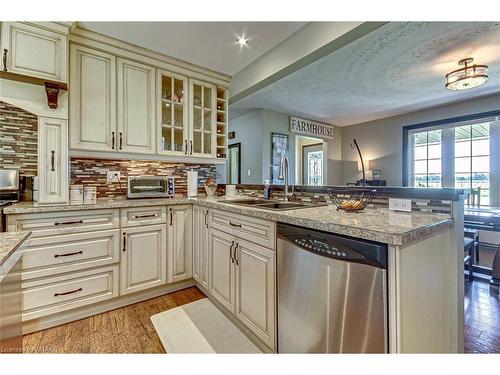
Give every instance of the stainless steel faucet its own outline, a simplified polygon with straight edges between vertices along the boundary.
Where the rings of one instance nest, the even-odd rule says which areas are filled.
[[[285,181],[284,192],[284,201],[288,201],[289,191],[288,193],[289,187],[289,161],[286,155],[282,155],[280,162],[278,179],[280,180],[284,180]]]

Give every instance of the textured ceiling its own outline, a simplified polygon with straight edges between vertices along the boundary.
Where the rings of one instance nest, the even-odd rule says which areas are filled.
[[[264,54],[304,26],[306,22],[78,22],[81,27],[130,43],[207,68],[230,75],[234,74],[256,59]],[[245,36],[248,40],[248,46],[241,48],[236,42],[238,36]]]
[[[245,108],[266,108],[343,126],[383,118],[500,92],[500,23],[468,22],[393,22],[377,30],[248,96],[231,105],[234,114]],[[444,88],[444,74],[459,67],[457,61],[466,57],[473,57],[476,63],[489,65],[489,81],[484,85],[474,89],[456,92]]]

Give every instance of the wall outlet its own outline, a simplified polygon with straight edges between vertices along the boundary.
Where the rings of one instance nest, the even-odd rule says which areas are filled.
[[[248,169],[247,172],[247,176],[251,176],[251,169]]]
[[[412,203],[411,199],[403,199],[389,198],[389,210],[411,212],[412,208]]]
[[[120,172],[118,171],[107,171],[107,183],[119,182],[120,180]]]

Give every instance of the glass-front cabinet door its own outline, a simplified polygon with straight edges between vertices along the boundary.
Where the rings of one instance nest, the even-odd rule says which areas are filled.
[[[159,153],[174,154],[188,154],[189,150],[188,144],[189,138],[187,100],[187,90],[188,82],[187,78],[164,71],[158,71],[158,86],[160,102],[158,115],[160,127],[159,138]]]
[[[190,80],[190,84],[191,136],[189,143],[189,155],[208,157],[214,157],[216,142],[215,138],[216,120],[216,86],[203,82],[194,80]]]

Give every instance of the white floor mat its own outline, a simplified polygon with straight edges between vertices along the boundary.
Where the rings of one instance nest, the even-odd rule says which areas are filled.
[[[154,326],[167,352],[172,354],[181,353],[261,353],[260,349],[256,346],[216,307],[206,298],[157,314],[151,317]]]

